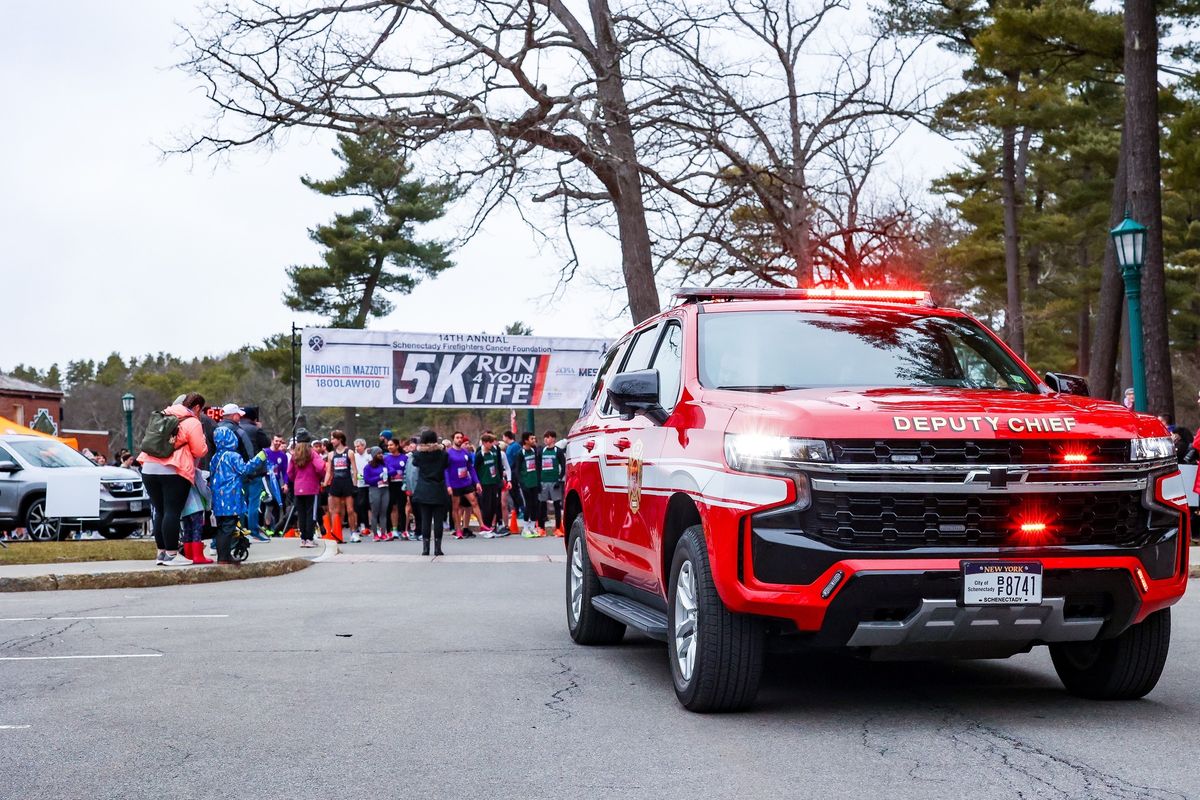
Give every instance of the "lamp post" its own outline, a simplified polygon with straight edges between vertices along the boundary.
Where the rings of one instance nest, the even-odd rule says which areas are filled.
[[[134,449],[133,438],[133,415],[135,407],[135,395],[127,391],[122,397],[121,402],[125,416],[127,448],[132,454]]]
[[[1141,289],[1140,285],[1141,273],[1145,258],[1147,228],[1132,219],[1127,211],[1124,221],[1110,231],[1124,284],[1125,295],[1127,300],[1135,411],[1143,412],[1147,410],[1146,383],[1144,365],[1144,355],[1140,300]]]

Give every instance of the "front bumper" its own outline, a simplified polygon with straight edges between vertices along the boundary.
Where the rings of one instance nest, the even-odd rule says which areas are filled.
[[[1133,548],[1099,547],[912,548],[886,551],[840,550],[796,532],[754,527],[752,515],[731,515],[707,520],[711,563],[718,591],[731,610],[787,621],[777,628],[782,632],[805,634],[814,646],[875,648],[899,652],[911,647],[923,654],[1009,655],[1033,644],[1114,637],[1153,612],[1175,603],[1185,592],[1188,567],[1188,528],[1181,514],[1179,527],[1157,531],[1144,546]],[[970,559],[1038,560],[1044,566],[1043,604],[1017,610],[964,608],[959,601],[962,594],[962,561]]]

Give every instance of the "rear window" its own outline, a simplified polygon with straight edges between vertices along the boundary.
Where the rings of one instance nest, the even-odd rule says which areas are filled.
[[[865,308],[852,314],[832,312],[778,311],[703,314],[699,319],[699,378],[704,387],[764,391],[817,387],[908,387],[933,386],[1038,393],[1035,380],[976,323],[962,318],[898,314]]]

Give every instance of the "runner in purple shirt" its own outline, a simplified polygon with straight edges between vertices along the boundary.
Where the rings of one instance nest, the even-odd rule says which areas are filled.
[[[474,537],[467,526],[472,512],[482,523],[483,517],[477,498],[480,488],[478,478],[475,471],[473,454],[467,448],[468,438],[460,431],[456,431],[453,436],[452,445],[448,450],[449,464],[445,471],[447,489],[452,499],[451,517],[455,527],[455,538]],[[481,533],[490,538],[491,528],[480,525]]]

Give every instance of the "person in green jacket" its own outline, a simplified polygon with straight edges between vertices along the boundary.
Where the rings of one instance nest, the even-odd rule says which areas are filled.
[[[485,538],[498,538],[508,535],[507,529],[503,526],[501,516],[501,491],[504,480],[504,453],[497,445],[494,435],[485,431],[480,440],[480,448],[475,454],[474,466],[481,489],[480,506],[482,515],[481,524],[484,532],[479,534]]]
[[[536,435],[531,432],[523,432],[521,436],[521,449],[517,454],[515,461],[515,482],[520,488],[522,494],[524,510],[524,518],[522,536],[526,538],[544,537],[545,507],[539,500],[541,485],[539,469],[539,451],[536,445]]]
[[[562,505],[565,476],[565,455],[563,450],[557,446],[557,431],[547,430],[543,437],[543,445],[538,454],[540,490],[538,503],[541,509],[541,523],[539,527],[545,528],[545,503],[553,504],[556,524],[554,535],[560,537],[564,536],[562,520]]]

